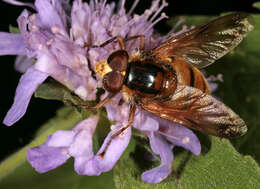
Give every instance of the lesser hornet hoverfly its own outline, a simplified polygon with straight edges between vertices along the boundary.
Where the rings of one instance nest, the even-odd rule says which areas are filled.
[[[144,50],[145,39],[144,35],[133,36],[125,39],[119,36],[114,37],[97,47],[103,47],[110,43],[117,41],[121,49],[110,54],[107,60],[96,65],[96,72],[103,76],[103,86],[107,92],[109,92],[108,96],[99,102],[96,106],[92,107],[81,105],[84,109],[96,109],[101,107],[117,94],[122,91],[125,100],[130,103],[130,107],[128,124],[114,136],[119,134],[132,124],[137,106],[162,118],[169,120],[210,135],[227,138],[237,137],[246,133],[247,127],[244,121],[226,105],[211,96],[208,84],[205,78],[199,69],[206,67],[214,62],[226,54],[239,44],[249,31],[253,30],[252,19],[247,13],[234,13],[219,18],[199,27],[193,29],[173,37],[157,47],[148,52]],[[131,57],[126,50],[124,43],[138,38],[140,39],[140,44],[139,51]]]

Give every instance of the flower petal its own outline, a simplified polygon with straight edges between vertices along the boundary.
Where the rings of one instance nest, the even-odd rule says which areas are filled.
[[[68,130],[59,130],[52,134],[48,141],[47,145],[51,147],[67,147],[72,143],[75,136],[75,132]]]
[[[99,156],[95,156],[95,160],[100,171],[101,170],[102,172],[106,172],[111,170],[122,154],[127,146],[128,146],[131,136],[131,127],[128,128],[119,135],[114,137],[112,140],[111,139],[111,138],[114,134],[115,133],[121,129],[122,127],[117,128],[119,129],[114,130],[109,133],[100,149],[97,154],[98,154],[102,153],[110,140],[111,142],[108,146],[105,153],[103,157]]]
[[[27,158],[30,163],[37,171],[42,173],[48,171],[57,167],[64,163],[68,158],[72,156],[76,157],[77,163],[84,162],[88,160],[94,156],[92,150],[92,136],[96,127],[98,120],[98,116],[94,116],[82,121],[71,131],[67,130],[63,130],[57,131],[53,134],[47,137],[46,142],[40,146],[32,148],[27,151]]]
[[[16,92],[13,105],[12,106],[9,110],[3,122],[5,125],[10,126],[19,120],[25,113],[30,100],[32,96],[32,95],[36,89],[48,76],[47,74],[41,72],[34,69],[35,68],[29,68],[26,73],[21,76]]]
[[[56,58],[49,55],[41,54],[35,65],[35,68],[43,72],[48,73],[48,74],[71,90],[73,91],[83,99],[86,100],[95,100],[96,96],[97,86],[96,80],[95,80],[89,75],[82,76],[78,74],[74,71],[63,65],[60,65],[56,60]]]
[[[51,3],[50,0],[36,0],[35,3],[36,8],[42,22],[43,26],[51,28],[51,27],[55,26],[59,26],[60,28],[65,30],[65,29],[60,16]]]
[[[71,13],[72,25],[72,32],[76,40],[77,39],[86,35],[87,35],[86,38],[87,40],[89,33],[88,31],[91,23],[91,11],[89,6],[86,5],[88,4],[83,4],[82,1],[74,1],[73,4]]]
[[[160,123],[160,127],[163,127],[163,129],[159,130],[159,133],[163,135],[171,142],[175,145],[184,147],[186,149],[190,150],[193,154],[198,155],[200,154],[201,150],[201,146],[199,140],[195,134],[189,129],[183,126],[176,123],[170,122],[165,120],[161,120]]]
[[[3,0],[3,1],[14,5],[21,6],[26,6],[30,7],[34,9],[35,8],[33,4],[31,3],[24,3],[19,1],[13,0]]]
[[[32,58],[28,58],[27,56],[17,56],[15,62],[15,70],[22,73],[25,73],[28,69],[29,68],[34,64],[34,62]]]
[[[26,55],[26,45],[24,39],[23,39],[21,34],[17,34],[2,32],[0,32],[0,55]]]
[[[93,162],[93,158],[94,156],[92,148],[93,148],[92,139],[96,126],[98,122],[98,116],[93,116],[79,123],[73,130],[79,133],[76,137],[75,140],[72,145],[71,145],[69,150],[71,155],[75,158],[74,164],[74,168],[77,173],[81,175],[87,175],[92,176],[101,174],[100,173],[100,172],[97,168]]]
[[[76,157],[75,164],[75,170],[76,170],[78,174],[88,175],[91,176],[95,175],[99,175],[103,172],[106,172],[111,170],[122,154],[127,146],[130,140],[131,136],[131,128],[126,129],[125,131],[111,140],[111,138],[113,134],[120,130],[122,127],[117,126],[117,129],[114,130],[109,133],[100,149],[97,154],[99,154],[88,160],[78,159]],[[105,147],[106,149],[105,154],[101,156],[100,154],[104,152]],[[107,143],[110,141],[110,144]]]
[[[77,132],[77,134],[72,144],[70,145],[69,152],[71,156],[76,157],[82,156],[86,159],[89,159],[93,157],[92,145],[92,138],[98,122],[99,118],[96,114],[95,116],[93,116],[80,122],[73,130],[75,132]]]
[[[157,131],[159,129],[159,125],[157,120],[152,118],[150,115],[145,112],[139,109],[138,113],[135,116],[134,123],[133,121],[133,126],[137,129],[141,130],[142,131]]]
[[[118,95],[113,98],[112,98],[110,102],[109,102],[104,105],[106,109],[108,118],[110,120],[119,122],[123,123],[121,122],[127,121],[128,116],[129,108],[125,103],[120,106],[118,105],[120,100],[123,97],[120,95]],[[102,95],[102,99],[106,96],[108,96],[108,93],[104,93],[106,94]]]
[[[171,148],[171,147],[160,135],[155,133],[156,132],[149,132],[148,135],[150,141],[150,145],[154,153],[158,154],[160,156],[161,160],[161,165],[157,167],[147,171],[142,174],[142,180],[149,183],[154,184],[161,182],[164,179],[171,173],[171,164],[173,160],[173,154]]]
[[[101,174],[101,171],[97,168],[96,163],[95,163],[93,158],[89,159],[87,159],[84,157],[79,157],[75,158],[74,164],[74,168],[76,172],[80,175],[97,176]]]
[[[55,147],[51,147],[47,145],[49,140],[51,139],[51,136],[50,135],[47,139],[45,143],[40,146],[33,148],[27,150],[27,159],[32,166],[33,167],[34,167],[37,172],[43,173],[56,168],[62,164],[66,162],[66,160],[70,157],[67,152],[66,147],[58,147],[60,148]]]

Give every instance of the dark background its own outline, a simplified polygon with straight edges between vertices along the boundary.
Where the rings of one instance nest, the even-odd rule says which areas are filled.
[[[10,127],[1,124],[0,129],[0,160],[4,158],[19,148],[30,142],[33,137],[37,127],[53,116],[54,116],[57,108],[62,105],[60,102],[48,101],[41,99],[32,98],[26,113],[24,117],[14,125]],[[206,15],[217,15],[223,12],[236,11],[240,11],[254,13],[260,13],[260,12],[251,6],[257,0],[250,0],[238,2],[237,0],[176,0],[172,1],[168,0],[169,5],[165,10],[166,14],[170,17],[172,16],[185,14]],[[0,102],[0,121],[2,122],[6,113],[13,103],[13,99],[18,82],[21,74],[15,71],[13,67],[15,58],[14,56],[4,56],[0,58],[1,65],[0,74],[1,97]],[[8,32],[9,25],[17,26],[16,20],[17,18],[25,7],[21,7],[10,5],[0,1],[0,31]],[[141,0],[136,10],[137,13],[142,13],[144,9],[149,7],[151,0]],[[162,33],[170,29],[166,25],[164,20],[156,26]],[[127,7],[130,7],[133,1],[127,1]],[[27,2],[33,2],[32,0]]]

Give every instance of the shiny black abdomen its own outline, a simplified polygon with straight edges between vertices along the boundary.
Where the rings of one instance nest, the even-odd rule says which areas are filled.
[[[128,66],[124,83],[127,87],[133,90],[137,90],[143,93],[150,94],[157,94],[159,91],[158,87],[156,86],[158,82],[158,78],[160,74],[163,75],[163,70],[160,68],[152,64],[143,64],[139,62],[132,62],[128,64]]]

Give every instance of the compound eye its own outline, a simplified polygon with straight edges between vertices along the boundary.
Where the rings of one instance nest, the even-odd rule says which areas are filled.
[[[122,88],[124,80],[124,76],[118,71],[113,71],[111,72],[110,72],[104,76],[103,81],[103,85],[105,89],[109,92],[114,93],[119,92]]]
[[[108,57],[107,61],[110,67],[113,71],[117,71],[121,72],[126,70],[127,69],[128,61],[129,57],[127,52],[124,50],[119,50],[115,52],[114,52]]]

